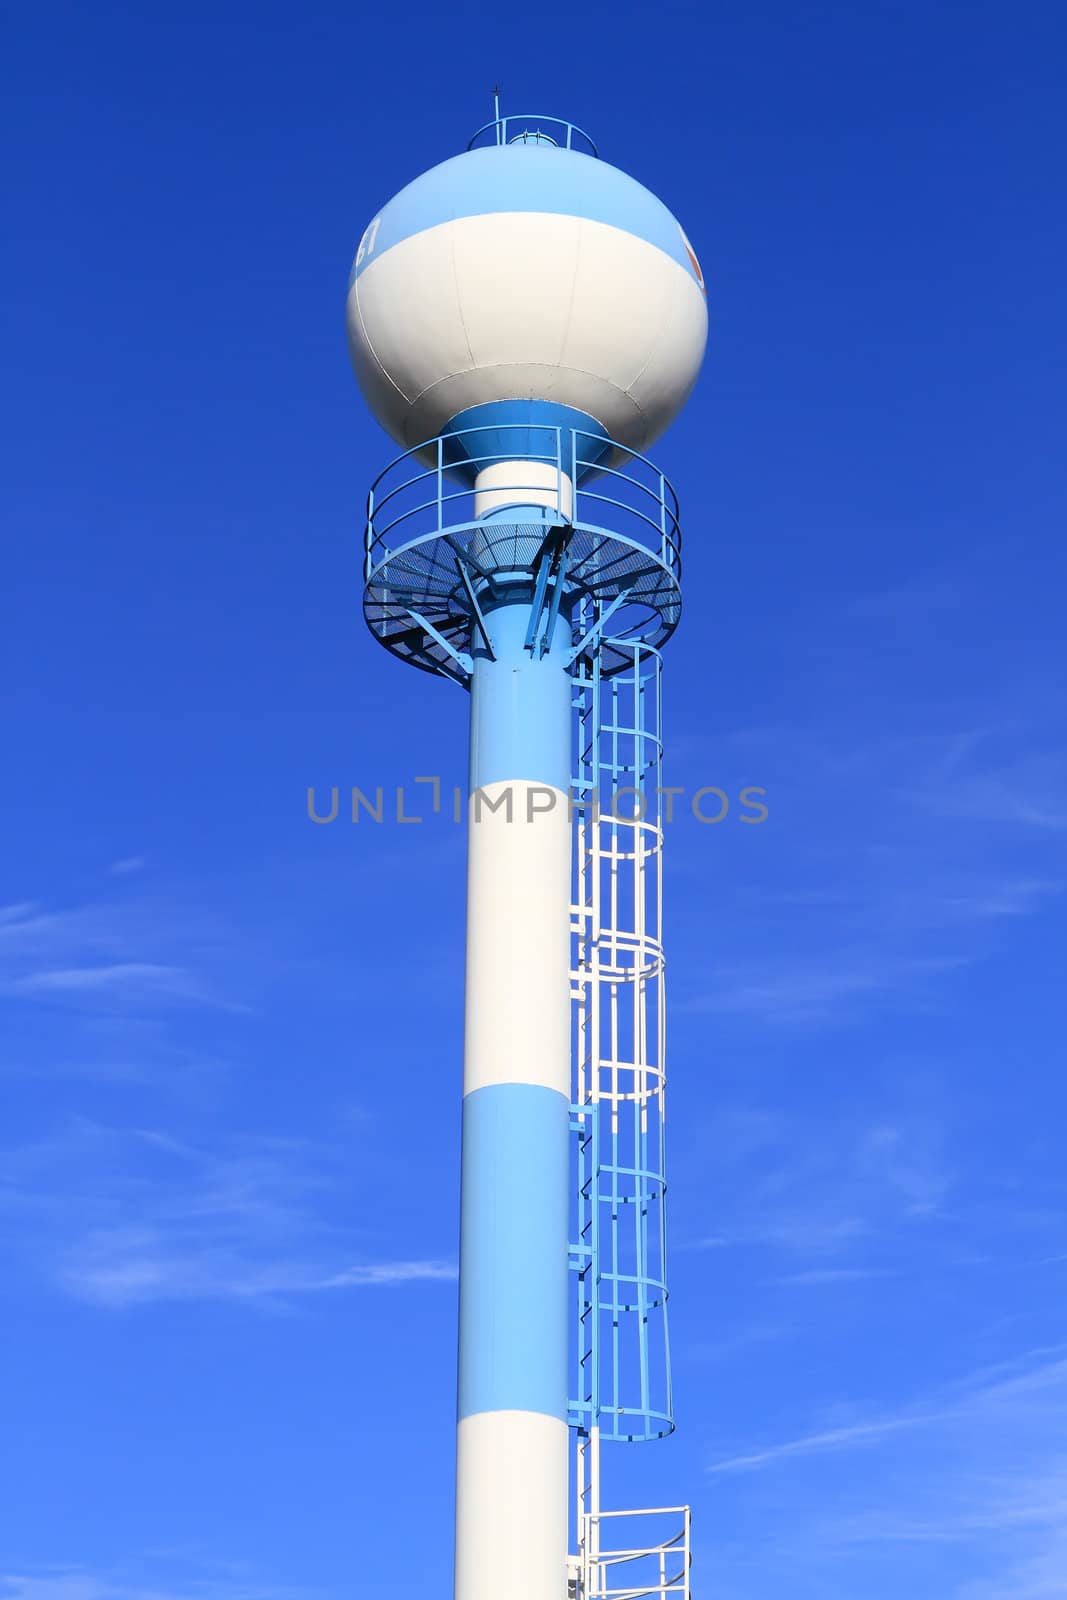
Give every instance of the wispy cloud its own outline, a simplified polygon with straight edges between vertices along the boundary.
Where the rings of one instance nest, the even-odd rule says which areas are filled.
[[[718,929],[729,927],[729,938],[699,945],[700,958],[688,971],[675,965],[674,1013],[721,1018],[739,1032],[752,1028],[825,1030],[860,1024],[885,1011],[938,1012],[950,1009],[962,975],[1010,948],[1026,919],[1050,916],[1067,883],[1067,733],[1054,698],[1028,703],[1027,720],[1012,720],[1001,707],[933,706],[927,696],[915,715],[869,739],[857,738],[857,724],[826,714],[787,726],[751,728],[719,742],[713,756],[726,784],[758,776],[773,798],[771,820],[744,849],[744,872],[733,875],[721,852],[689,851],[689,884],[714,871]],[[707,931],[701,886],[689,896],[694,922]],[[689,762],[709,761],[712,747],[698,738]]]
[[[184,967],[147,962],[120,962],[103,965],[70,967],[39,970],[11,980],[3,987],[9,995],[97,998],[134,1005],[162,1001],[221,1006],[227,1009],[236,1009],[232,1003],[212,995],[202,979]]]
[[[223,995],[216,980],[201,969],[206,939],[191,919],[176,908],[123,898],[48,911],[35,902],[22,902],[0,911],[0,993],[29,1002],[80,1002],[141,1009],[150,1004],[233,1005],[233,1001]]]
[[[191,1240],[178,1250],[163,1231],[131,1228],[101,1231],[86,1238],[78,1255],[62,1274],[62,1281],[75,1297],[105,1307],[122,1308],[159,1301],[202,1300],[260,1301],[277,1304],[318,1292],[454,1281],[458,1275],[455,1263],[442,1260],[391,1260],[347,1266],[337,1270],[299,1260],[247,1260],[228,1250],[214,1250],[206,1244],[199,1251]]]
[[[408,1258],[378,1253],[374,1236],[361,1238],[329,1221],[325,1203],[340,1179],[332,1150],[271,1138],[232,1138],[220,1149],[206,1150],[154,1129],[119,1129],[82,1121],[51,1140],[7,1152],[7,1182],[0,1194],[0,1244],[61,1292],[102,1307],[121,1308],[162,1301],[227,1300],[277,1306],[313,1294],[451,1281],[457,1273],[453,1261],[419,1254]]]
[[[685,1011],[752,1015],[772,1024],[792,1026],[850,1021],[869,1014],[871,1006],[909,989],[914,994],[931,993],[929,982],[965,964],[964,956],[894,957],[874,948],[868,952],[842,951],[818,959],[782,957],[744,965],[723,966],[713,971],[709,985],[702,994],[682,1001]]]
[[[767,1281],[773,1287],[819,1287],[853,1283],[885,1278],[892,1275],[888,1270],[875,1268],[822,1268],[780,1275]]]
[[[167,988],[186,982],[187,976],[183,969],[147,963],[121,963],[107,966],[72,968],[38,972],[13,981],[9,986],[13,990],[23,992],[61,990],[78,991],[146,983]]]
[[[958,742],[915,790],[915,800],[937,816],[966,822],[1053,833],[1067,829],[1067,752],[1060,748],[1019,748],[1018,741],[989,730],[980,737]]]
[[[899,1432],[999,1412],[1043,1394],[1055,1393],[1060,1403],[1067,1407],[1067,1360],[1058,1346],[1033,1351],[999,1367],[982,1369],[948,1384],[937,1398],[919,1402],[898,1414],[864,1419],[845,1426],[818,1430],[791,1440],[717,1460],[706,1469],[712,1473],[725,1473],[770,1467],[800,1456],[851,1449]]]
[[[0,1059],[0,1074],[56,1082],[62,1079],[108,1083],[157,1083],[184,1097],[218,1076],[218,1043],[206,1040],[200,1017],[209,1012],[245,1017],[254,1011],[246,996],[255,992],[256,975],[216,914],[205,907],[135,894],[124,882],[95,901],[53,908],[25,900],[0,910],[0,996],[6,1013],[8,1044]]]
[[[766,1503],[777,1508],[774,1545],[779,1556],[802,1577],[801,1593],[845,1592],[894,1594],[920,1571],[909,1553],[926,1546],[954,1551],[947,1565],[936,1555],[930,1592],[953,1600],[1034,1600],[1063,1595],[1067,1566],[1067,1362],[1062,1345],[1025,1352],[1006,1362],[971,1372],[891,1412],[860,1415],[775,1443],[747,1449],[713,1460],[706,1469],[723,1491],[734,1476],[772,1480],[779,1488]],[[740,1582],[735,1591],[747,1597],[766,1591]],[[771,1581],[773,1558],[761,1569],[763,1584]],[[783,1491],[793,1516],[781,1512]]]
[[[17,928],[30,922],[35,918],[39,907],[33,902],[24,901],[10,903],[0,907],[0,929],[7,927],[13,927]]]
[[[978,876],[965,884],[948,882],[927,884],[910,890],[902,889],[897,896],[896,910],[916,927],[949,927],[954,924],[978,923],[1005,918],[1019,918],[1033,915],[1042,910],[1050,899],[1063,893],[1065,885],[1062,879],[1009,876],[984,879]]]
[[[29,1571],[0,1573],[0,1600],[314,1600],[315,1590],[266,1582],[239,1567],[199,1566],[190,1571],[188,1563],[152,1562],[155,1569],[139,1578],[128,1572],[100,1572],[72,1566],[42,1566]]]
[[[901,1105],[881,1118],[831,1118],[796,1112],[762,1116],[743,1106],[725,1105],[700,1126],[699,1138],[718,1152],[714,1186],[701,1191],[714,1225],[677,1243],[682,1251],[743,1250],[751,1255],[763,1281],[784,1286],[848,1281],[896,1270],[896,1263],[879,1260],[875,1253],[880,1242],[938,1218],[953,1187],[954,1175],[938,1119],[920,1108]],[[787,1258],[769,1264],[788,1268],[767,1277],[768,1251]]]
[[[726,1473],[755,1470],[799,1457],[830,1451],[846,1449],[883,1438],[889,1434],[922,1425],[934,1418],[923,1416],[887,1418],[816,1432],[759,1450],[722,1459],[711,1464],[707,1469],[711,1473]]]

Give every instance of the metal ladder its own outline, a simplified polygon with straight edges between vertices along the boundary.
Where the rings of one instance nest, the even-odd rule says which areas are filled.
[[[628,1512],[603,1511],[600,1501],[601,1444],[655,1439],[673,1431],[666,1302],[664,1193],[664,966],[660,924],[663,834],[661,817],[660,656],[641,643],[612,639],[613,650],[626,664],[609,676],[602,672],[600,651],[578,666],[574,681],[577,737],[572,996],[574,1023],[575,1092],[572,1113],[577,1168],[574,1265],[578,1333],[571,1421],[576,1437],[576,1555],[567,1580],[575,1600],[637,1600],[637,1596],[689,1598],[689,1510],[685,1506]]]

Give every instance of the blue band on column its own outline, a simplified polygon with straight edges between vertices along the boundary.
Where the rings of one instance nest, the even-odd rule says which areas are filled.
[[[494,1410],[534,1411],[567,1420],[567,1340],[559,1334],[567,1325],[568,1272],[569,1103],[561,1093],[541,1086],[511,1083],[485,1086],[464,1099],[460,1285],[462,1342],[459,1357],[458,1417]]]
[[[483,645],[476,645],[472,689],[470,786],[473,790],[495,782],[526,781],[552,786],[566,795],[570,786],[571,754],[570,682],[564,662],[571,638],[570,620],[562,615],[557,621],[552,649],[540,659],[524,647],[530,616],[529,601],[492,610],[486,618],[496,660],[489,660]]]

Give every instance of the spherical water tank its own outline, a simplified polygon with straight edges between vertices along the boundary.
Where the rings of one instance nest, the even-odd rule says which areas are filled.
[[[346,306],[352,364],[368,404],[382,426],[406,449],[462,426],[531,423],[590,429],[631,450],[643,451],[679,413],[698,375],[707,336],[706,294],[698,261],[679,223],[658,199],[628,175],[592,156],[534,137],[469,151],[432,168],[401,191],[367,224],[355,257]]]

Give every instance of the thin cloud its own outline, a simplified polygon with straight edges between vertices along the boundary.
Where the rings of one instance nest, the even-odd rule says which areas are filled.
[[[130,962],[99,966],[76,967],[40,971],[12,981],[8,986],[12,992],[82,992],[147,986],[169,993],[187,992],[191,977],[183,968],[152,963]]]
[[[17,927],[24,924],[30,919],[34,917],[38,909],[36,902],[22,901],[0,906],[0,930],[6,927]]]
[[[1018,736],[1010,739],[991,729],[948,746],[943,757],[913,792],[914,802],[941,818],[1055,834],[1067,828],[1067,752],[1061,748],[1024,748]]]
[[[991,1417],[1011,1410],[1018,1402],[1056,1390],[1067,1391],[1067,1359],[1042,1360],[1045,1350],[1031,1352],[1000,1369],[983,1369],[949,1384],[935,1401],[922,1402],[894,1416],[877,1417],[846,1426],[817,1431],[784,1442],[717,1460],[706,1469],[711,1475],[760,1470],[802,1457],[846,1450],[875,1443],[891,1435],[967,1418]]]
[[[242,1012],[248,1008],[228,997],[218,975],[220,945],[216,927],[201,914],[126,894],[95,902],[50,911],[29,900],[0,910],[0,993],[30,1005],[93,1007],[100,1011],[142,1013],[154,1007],[164,1011],[179,1006],[204,1006]]]
[[[771,1287],[819,1287],[873,1280],[894,1276],[887,1269],[869,1268],[823,1268],[782,1275],[765,1281]]]
[[[940,886],[928,884],[901,891],[897,901],[897,911],[915,926],[938,927],[1036,915],[1048,900],[1063,893],[1065,885],[1062,879],[1008,877],[990,880],[976,877],[971,883]]]
[[[458,1279],[458,1265],[452,1261],[436,1261],[412,1260],[354,1266],[321,1281],[313,1286],[324,1289],[343,1289],[353,1287],[377,1287],[422,1282],[452,1282]]]
[[[724,1538],[713,1560],[716,1587],[749,1600],[787,1585],[805,1595],[928,1592],[954,1600],[1061,1600],[1067,1588],[1067,1363],[1056,1345],[972,1372],[894,1414],[872,1415],[716,1461],[708,1468],[724,1498],[731,1475],[764,1474],[766,1487],[739,1482],[733,1491],[751,1506],[767,1506],[774,1537],[762,1538],[757,1526],[744,1543]]]
[[[157,1302],[195,1300],[284,1302],[308,1294],[454,1281],[459,1274],[455,1262],[417,1259],[359,1263],[336,1271],[317,1269],[299,1261],[256,1263],[244,1261],[226,1252],[173,1253],[162,1234],[136,1230],[116,1232],[90,1240],[85,1258],[68,1268],[63,1280],[74,1297],[102,1307],[120,1309]]]
[[[214,994],[197,973],[181,966],[141,961],[45,969],[28,973],[4,983],[3,991],[13,996],[47,999],[96,1002],[112,1008],[128,1006],[138,1009],[155,1004],[204,1006],[232,1011],[247,1011],[245,1007]]]
[[[923,1425],[934,1420],[933,1416],[888,1418],[814,1433],[757,1451],[723,1459],[712,1464],[706,1469],[709,1473],[718,1474],[752,1471],[798,1457],[848,1448],[880,1439],[889,1434]]]
[[[244,1575],[212,1567],[183,1582],[160,1574],[140,1581],[129,1576],[94,1572],[79,1567],[49,1566],[30,1572],[0,1574],[0,1600],[313,1600],[318,1591],[260,1581],[250,1574]]]
[[[221,1149],[205,1149],[157,1128],[120,1129],[82,1120],[51,1139],[6,1153],[7,1186],[0,1194],[0,1244],[60,1293],[107,1310],[178,1301],[228,1301],[282,1307],[302,1296],[450,1282],[456,1278],[456,1264],[443,1256],[376,1254],[373,1240],[360,1239],[329,1220],[328,1199],[339,1183],[350,1184],[349,1150],[261,1136],[228,1140]]]
[[[681,1003],[685,1011],[754,1016],[770,1024],[789,1026],[851,1021],[859,1014],[868,1015],[870,1005],[907,991],[922,992],[931,980],[966,965],[968,957],[893,958],[874,949],[859,958],[853,952],[835,954],[816,961],[797,961],[788,954],[777,960],[741,967],[722,967],[715,975],[714,987]]]
[[[957,1179],[939,1118],[904,1105],[878,1121],[820,1117],[797,1112],[768,1120],[727,1105],[700,1129],[700,1139],[718,1152],[714,1174],[705,1191],[705,1232],[700,1232],[700,1214],[692,1217],[697,1229],[674,1247],[687,1252],[733,1249],[774,1251],[781,1259],[758,1259],[760,1279],[801,1285],[845,1281],[845,1274],[870,1276],[898,1263],[893,1242],[903,1226],[910,1233],[941,1220]],[[763,1127],[762,1139],[734,1142],[731,1130]]]

